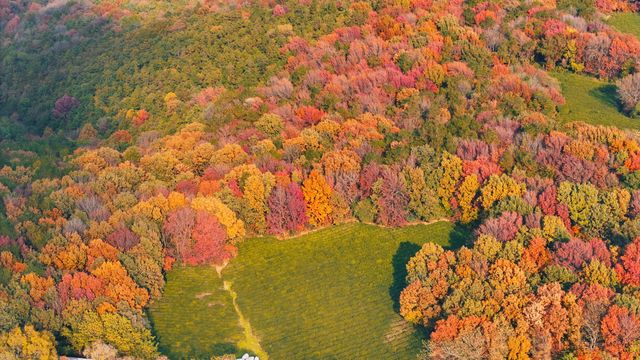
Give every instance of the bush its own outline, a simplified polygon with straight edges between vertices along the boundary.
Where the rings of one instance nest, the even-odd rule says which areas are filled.
[[[358,220],[364,223],[373,223],[375,218],[377,214],[377,209],[373,203],[370,199],[366,199],[357,203],[354,209],[354,214]]]

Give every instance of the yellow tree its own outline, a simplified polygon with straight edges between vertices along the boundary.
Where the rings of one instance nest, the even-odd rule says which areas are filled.
[[[461,216],[460,220],[464,223],[468,223],[476,219],[478,214],[478,209],[473,205],[473,201],[475,198],[480,185],[476,175],[473,174],[466,177],[460,186],[458,194],[458,202],[461,212]]]
[[[252,216],[252,227],[261,233],[266,227],[266,223],[265,216],[268,210],[267,203],[267,199],[276,180],[270,172],[265,174],[254,174],[249,176],[246,180],[244,187],[244,197],[251,210]]]
[[[518,183],[517,181],[505,174],[499,176],[494,174],[489,179],[481,191],[481,199],[483,208],[487,209],[492,206],[495,202],[510,196],[520,196],[525,192],[526,188],[524,183]]]
[[[441,167],[443,171],[439,184],[438,193],[443,207],[447,210],[451,209],[450,201],[456,189],[457,184],[462,175],[462,160],[457,156],[444,152],[441,162]]]
[[[509,351],[508,356],[508,360],[527,360],[530,358],[528,354],[531,348],[531,343],[529,339],[524,335],[517,335],[508,339],[508,345]]]
[[[52,334],[47,331],[36,331],[32,325],[26,325],[23,331],[20,327],[16,327],[8,332],[0,334],[0,358],[5,359],[14,359],[53,360],[58,358],[55,346],[55,340]]]
[[[309,220],[312,225],[317,226],[325,224],[330,220],[330,216],[332,212],[332,208],[330,202],[332,194],[332,190],[324,177],[317,170],[313,170],[307,179],[303,183],[302,189],[306,205]]]

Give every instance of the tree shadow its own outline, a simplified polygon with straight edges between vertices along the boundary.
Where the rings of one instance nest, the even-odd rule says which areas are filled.
[[[595,98],[602,103],[614,108],[619,112],[622,112],[620,104],[618,100],[617,91],[617,87],[612,84],[606,84],[593,89],[589,90],[588,95]]]
[[[389,294],[393,302],[394,311],[399,312],[400,306],[399,299],[401,291],[407,286],[405,279],[407,275],[406,265],[413,256],[421,249],[420,245],[407,241],[403,241],[399,246],[392,258],[393,274],[393,281],[389,289]],[[467,225],[456,224],[449,235],[448,245],[444,246],[447,249],[457,249],[464,245],[469,245],[473,237],[473,230]]]
[[[399,298],[401,292],[406,285],[405,281],[407,274],[406,265],[410,259],[412,257],[422,248],[417,244],[406,241],[400,244],[392,259],[393,273],[393,282],[389,289],[389,294],[393,302],[394,311],[399,312],[400,307]]]
[[[474,238],[474,224],[466,224],[455,223],[454,227],[449,236],[449,241],[447,246],[444,246],[444,248],[451,250],[457,249],[463,246],[471,246]]]

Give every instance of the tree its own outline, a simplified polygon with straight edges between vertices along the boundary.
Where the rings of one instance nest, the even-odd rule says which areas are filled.
[[[625,247],[624,252],[615,268],[615,269],[623,284],[634,286],[640,286],[640,237],[639,237]]]
[[[635,116],[640,112],[640,73],[635,73],[625,77],[622,79],[617,81],[616,84],[618,88],[618,94],[625,110]]]
[[[6,333],[0,333],[0,358],[9,360],[13,359],[36,360],[53,360],[58,359],[57,352],[55,346],[55,340],[52,334],[48,331],[36,331],[32,325],[27,325],[23,328],[17,327]]]
[[[462,175],[462,160],[456,156],[445,152],[442,157],[441,164],[443,171],[439,184],[438,193],[443,207],[447,210],[451,210],[451,200],[456,189],[458,182]]]
[[[169,251],[171,255],[182,261],[191,253],[192,243],[191,236],[195,222],[196,216],[194,211],[189,207],[183,207],[169,212],[165,220],[163,227],[164,231],[168,238],[168,243],[164,245]]]
[[[310,174],[308,178],[304,180],[302,190],[306,205],[306,212],[310,223],[315,226],[320,226],[329,222],[332,210],[330,202],[332,191],[325,178],[317,170],[313,170]]]
[[[568,208],[571,219],[573,221],[580,226],[589,226],[592,218],[592,212],[595,206],[598,202],[598,189],[589,184],[577,184],[566,182],[562,182],[558,188],[557,195],[559,202],[566,205]]]
[[[108,236],[106,240],[109,244],[114,246],[123,251],[126,251],[137,245],[140,241],[139,237],[131,231],[127,226],[121,225],[112,233]]]
[[[450,266],[455,261],[454,256],[450,251],[445,251],[440,245],[427,241],[407,265],[407,272],[406,281],[409,285],[403,290],[400,296],[400,313],[408,322],[431,325],[431,321],[439,315],[442,310],[441,301],[447,294],[449,290],[448,276],[452,273]]]
[[[282,234],[289,232],[298,231],[302,229],[308,220],[306,213],[306,207],[302,190],[298,184],[293,182],[285,186],[277,185],[271,193],[268,202],[269,211],[266,217],[267,223],[269,227],[269,232],[273,234]]]
[[[439,207],[439,202],[435,191],[427,185],[423,169],[419,167],[406,167],[403,172],[403,184],[409,198],[409,207],[417,218],[424,221],[431,219],[438,213]]]
[[[488,355],[487,342],[481,323],[481,319],[473,316],[460,319],[451,314],[447,319],[439,320],[434,331],[431,335],[429,343],[430,352],[430,359],[473,359],[475,360],[486,359]]]
[[[612,287],[616,286],[619,282],[618,276],[616,272],[605,264],[597,259],[592,259],[583,269],[582,277],[585,282],[589,284],[596,284],[601,285],[604,287]]]
[[[516,182],[517,181],[505,174],[500,175],[491,175],[486,184],[482,187],[481,194],[481,200],[483,208],[486,209],[490,208],[495,202],[510,196],[521,196],[526,190],[525,184]]]
[[[250,211],[249,217],[247,221],[256,232],[261,233],[266,229],[265,215],[268,209],[267,204],[267,199],[272,188],[273,187],[274,179],[271,173],[267,173],[265,174],[254,174],[247,177],[244,184],[243,193],[245,199],[249,207]]]
[[[202,264],[208,262],[212,262],[220,264],[231,256],[225,247],[226,239],[226,232],[215,217],[203,211],[199,211],[196,215],[196,219],[192,234],[194,242],[190,252],[183,260],[190,265]]]
[[[284,128],[283,118],[276,114],[266,113],[261,116],[255,123],[256,128],[264,133],[268,136],[272,138],[276,138],[280,136]]]
[[[80,102],[75,98],[66,94],[60,98],[56,101],[52,112],[55,117],[64,118],[75,108],[79,106]]]
[[[476,175],[473,174],[466,177],[465,178],[459,188],[458,193],[458,205],[461,211],[460,221],[463,223],[468,223],[476,219],[478,214],[478,210],[473,203],[480,185]]]
[[[595,238],[587,242],[576,238],[572,238],[567,242],[559,244],[557,249],[555,252],[556,261],[563,266],[568,267],[574,270],[579,271],[593,259],[597,259],[607,266],[611,266],[611,255],[605,243],[601,239]]]
[[[354,201],[358,194],[357,183],[360,171],[360,157],[353,151],[349,150],[327,151],[323,156],[321,161],[323,165],[325,175],[329,183],[335,191],[339,193],[350,203]]]
[[[69,340],[71,345],[76,351],[80,352],[92,346],[97,342],[101,342],[113,346],[122,354],[144,359],[154,359],[157,355],[157,351],[150,330],[134,323],[124,316],[107,312],[103,313],[87,310],[82,313],[77,319],[72,320],[68,327],[63,330],[63,334],[65,334]]]
[[[604,341],[604,348],[616,357],[622,359],[628,359],[637,358],[640,354],[637,348],[633,350],[630,347],[640,339],[640,322],[636,316],[630,313],[628,309],[617,305],[613,305],[602,320],[601,327],[602,334]]]
[[[91,271],[91,274],[101,281],[103,285],[103,292],[106,297],[111,300],[112,304],[117,304],[122,301],[134,309],[140,310],[148,303],[149,295],[146,290],[139,287],[131,278],[120,262],[112,262],[106,261]]]
[[[477,230],[478,234],[490,235],[503,242],[506,242],[513,239],[522,225],[522,216],[515,212],[504,212],[499,217],[487,219]]]
[[[83,350],[83,355],[89,358],[97,360],[116,360],[118,356],[118,352],[116,348],[110,345],[106,344],[99,340],[93,343],[88,347]]]
[[[67,305],[72,300],[85,300],[92,301],[104,294],[104,286],[102,281],[95,276],[82,272],[76,272],[72,274],[70,273],[63,274],[61,281],[57,285],[59,297],[63,307]]]
[[[508,338],[508,346],[509,350],[507,360],[526,360],[530,359],[529,355],[528,355],[531,348],[531,341],[523,334],[522,334]]]
[[[382,171],[380,179],[374,184],[374,195],[372,198],[376,204],[378,209],[378,216],[377,220],[381,223],[388,226],[398,226],[406,223],[407,213],[407,209],[409,202],[409,197],[405,194],[402,182],[397,171],[386,166]]]
[[[510,294],[517,294],[527,289],[527,285],[526,276],[523,270],[519,266],[508,260],[502,259],[498,259],[489,269],[488,282],[496,292],[503,296]]]
[[[521,260],[520,267],[529,274],[536,274],[545,266],[550,262],[551,256],[551,252],[546,248],[547,243],[546,239],[540,237],[536,237],[531,239],[528,246],[524,249]]]
[[[236,240],[243,237],[245,234],[245,229],[244,222],[237,218],[236,214],[229,207],[216,197],[210,196],[199,196],[191,201],[191,207],[195,210],[201,210],[206,211],[215,216],[221,224],[225,226],[228,237],[232,240]]]

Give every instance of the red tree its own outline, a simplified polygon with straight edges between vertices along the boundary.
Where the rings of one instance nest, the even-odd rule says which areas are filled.
[[[55,117],[64,117],[72,110],[80,105],[79,101],[75,98],[71,96],[65,94],[65,95],[58,99],[55,103],[54,108],[52,112]]]
[[[626,246],[623,257],[622,255],[619,262],[616,266],[615,269],[621,279],[623,284],[635,286],[640,286],[640,236],[631,243]]]
[[[121,224],[114,232],[107,236],[106,242],[115,247],[123,251],[126,251],[138,244],[140,240],[139,237],[130,230],[125,226]]]
[[[190,252],[184,260],[187,264],[192,265],[201,264],[209,262],[213,262],[219,264],[230,257],[230,253],[225,247],[227,236],[224,228],[213,215],[203,211],[196,213],[195,225],[192,232],[193,244]]]
[[[268,206],[270,210],[266,217],[267,223],[269,227],[269,232],[273,234],[282,234],[293,231],[298,231],[302,229],[308,220],[306,213],[306,207],[302,191],[300,187],[297,183],[291,183],[286,186],[277,186],[272,192],[268,200]]]
[[[629,352],[629,347],[636,341],[640,339],[640,323],[635,315],[631,314],[627,308],[616,305],[612,305],[607,314],[603,319],[601,325],[601,329],[604,340],[604,348],[615,356],[620,359],[630,359],[632,358]]]

